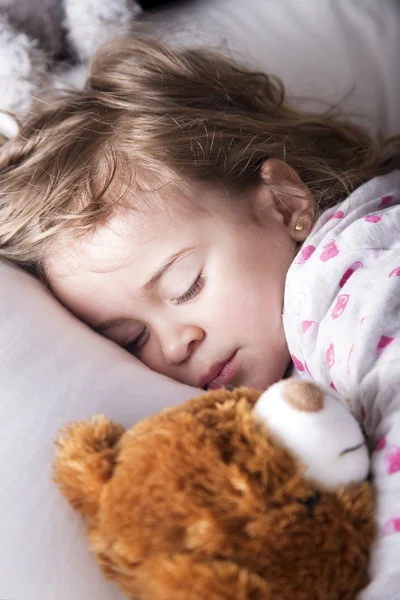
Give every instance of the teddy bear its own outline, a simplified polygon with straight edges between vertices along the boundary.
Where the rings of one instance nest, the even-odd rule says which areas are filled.
[[[63,495],[86,520],[91,548],[107,578],[117,583],[125,596],[134,600],[351,600],[367,585],[369,557],[375,534],[373,491],[368,479],[369,454],[361,427],[336,392],[305,381],[287,379],[274,384],[263,393],[247,388],[211,390],[180,405],[150,416],[126,431],[103,416],[66,425],[57,441],[54,477]]]
[[[66,85],[82,86],[86,78],[88,61],[100,44],[116,36],[126,35],[141,11],[139,3],[134,0],[0,0],[0,133],[5,139],[15,136],[18,130],[18,122],[29,110],[36,95],[44,88],[59,88]]]

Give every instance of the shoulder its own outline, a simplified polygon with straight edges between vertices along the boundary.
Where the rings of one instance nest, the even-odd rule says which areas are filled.
[[[387,176],[374,179],[358,189],[338,207],[324,213],[288,272],[283,319],[288,345],[304,372],[311,372],[313,377],[333,385],[340,391],[345,391],[350,380],[354,383],[374,368],[381,357],[390,364],[399,357],[400,343],[400,170]]]
[[[393,277],[393,273],[400,273],[400,169],[387,175],[375,178],[361,186],[344,201],[321,215],[290,268],[287,275],[284,307],[287,319],[300,318],[306,323],[315,321],[319,322],[333,311],[343,312],[343,304],[350,296],[359,304],[364,296],[369,296],[373,288],[376,292],[380,287],[383,280]],[[400,277],[395,280],[400,284]]]
[[[336,239],[341,238],[342,245],[347,249],[357,246],[376,244],[380,227],[373,229],[370,225],[385,224],[390,224],[396,214],[397,219],[400,209],[400,170],[396,170],[386,175],[374,178],[359,187],[341,203],[325,211],[317,221],[305,244],[312,244],[317,247],[322,245],[329,239]],[[355,226],[362,237],[353,235]]]
[[[341,203],[325,211],[317,221],[294,261],[293,265],[304,265],[310,261],[314,268],[316,263],[321,266],[341,253],[354,252],[370,249],[389,249],[400,244],[399,226],[400,222],[400,170],[396,170],[386,175],[374,178],[362,185],[351,194]]]

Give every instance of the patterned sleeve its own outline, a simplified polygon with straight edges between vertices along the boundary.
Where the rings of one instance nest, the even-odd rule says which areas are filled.
[[[361,329],[348,334],[351,342],[347,363],[344,367],[352,379],[352,390],[358,380],[358,391],[351,396],[355,411],[359,414],[369,437],[372,453],[372,479],[376,491],[378,536],[371,562],[371,584],[360,596],[360,600],[391,600],[400,599],[400,324],[400,269],[392,269],[390,253],[376,263],[376,268],[371,270],[371,276],[375,275],[382,282],[378,289],[372,286],[369,293],[365,292],[359,305],[364,307]],[[363,326],[366,330],[361,334]]]
[[[360,596],[360,600],[400,600],[400,201],[394,193],[377,196],[369,190],[366,198],[352,196],[337,209],[327,213],[310,237],[289,273],[285,301],[284,324],[289,346],[296,369],[301,377],[316,379],[336,389],[351,406],[355,415],[363,424],[372,452],[372,477],[377,496],[377,515],[378,533],[371,564],[372,583]],[[397,175],[398,191],[400,190],[400,176]]]

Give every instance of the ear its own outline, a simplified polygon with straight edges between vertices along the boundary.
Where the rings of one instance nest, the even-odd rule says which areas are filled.
[[[280,159],[271,158],[264,161],[260,171],[262,183],[269,187],[271,192],[275,210],[281,214],[284,224],[288,229],[291,236],[295,242],[303,242],[309,234],[313,226],[315,217],[315,203],[310,190],[303,182],[296,170]]]
[[[124,428],[108,420],[103,416],[99,415],[90,421],[83,421],[70,424],[61,432],[56,444],[58,452],[54,465],[54,479],[64,496],[75,510],[92,522],[96,519],[98,511],[100,495],[104,485],[112,475],[118,452],[118,442],[124,432]]]

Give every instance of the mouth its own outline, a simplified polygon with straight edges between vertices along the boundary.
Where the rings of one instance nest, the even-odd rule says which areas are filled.
[[[214,364],[204,376],[200,379],[199,386],[200,387],[207,390],[212,389],[216,389],[228,386],[235,376],[237,371],[237,364],[235,359],[237,352],[236,350],[227,360]]]
[[[341,456],[354,452],[360,449],[365,446],[365,442],[362,442],[357,445],[350,447],[344,450],[340,453]]]

